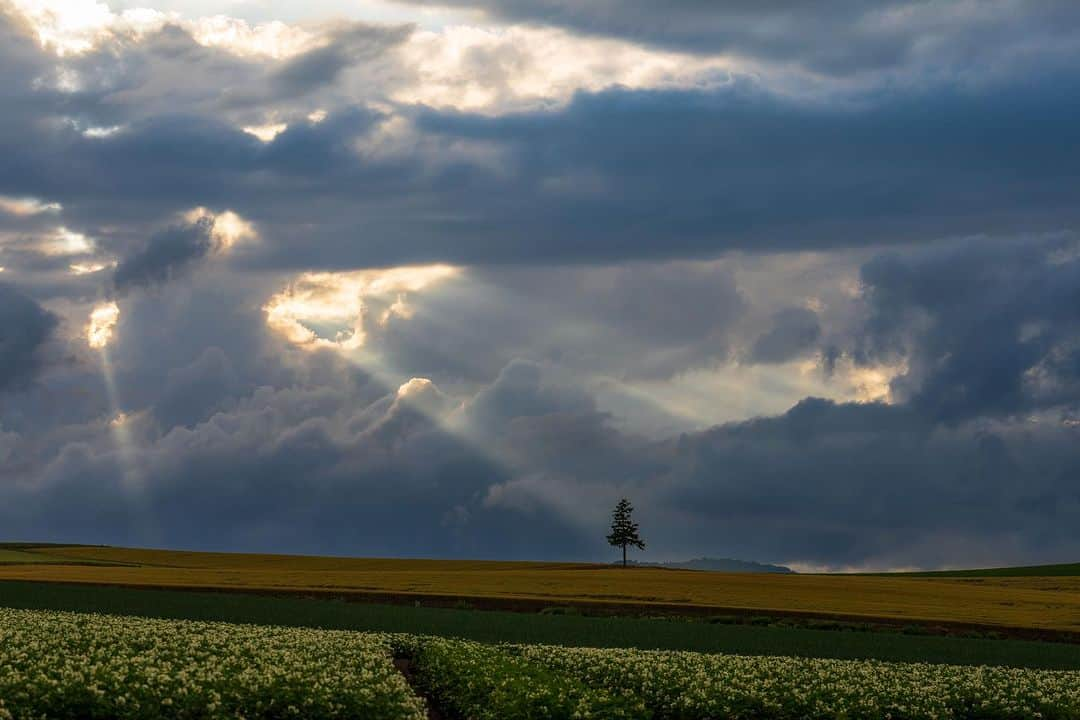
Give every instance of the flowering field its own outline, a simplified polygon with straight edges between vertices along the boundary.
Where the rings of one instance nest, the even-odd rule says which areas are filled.
[[[424,706],[394,667],[389,646],[383,636],[346,632],[0,609],[0,720],[31,718],[202,718],[369,718],[373,720],[425,719]]]
[[[439,638],[425,638],[416,642],[411,650],[420,686],[436,705],[452,716],[474,720],[501,720],[505,718],[650,718],[651,714],[641,699],[628,692],[610,691],[599,685],[588,685],[571,674],[559,673],[517,655],[484,644]]]
[[[841,718],[845,719],[1080,718],[1080,672],[729,655],[531,645],[492,645],[448,638],[149,619],[57,612],[0,609],[0,720],[71,718],[141,718],[346,718],[419,720],[427,716],[424,696],[447,717],[480,720],[512,718],[659,720]],[[409,680],[394,667],[394,657],[408,658]]]
[[[1080,672],[1019,669],[774,657],[754,657],[631,650],[601,650],[539,646],[518,646],[507,650],[555,672],[578,678],[590,685],[624,691],[639,697],[660,718],[1080,718]]]
[[[545,718],[652,718],[656,720],[698,720],[706,718],[786,719],[811,718],[877,719],[1080,718],[1080,673],[999,668],[726,655],[546,646],[489,646],[464,641],[426,640],[416,643],[417,669],[423,682],[442,703],[468,718],[528,717]]]

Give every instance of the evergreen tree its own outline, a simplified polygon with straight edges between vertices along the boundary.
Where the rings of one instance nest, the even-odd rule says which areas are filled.
[[[633,522],[632,517],[633,507],[627,498],[622,498],[614,509],[611,532],[606,538],[610,545],[622,548],[623,557],[622,564],[626,568],[627,560],[626,551],[628,546],[633,546],[641,550],[645,549],[645,544],[639,536],[637,523]]]

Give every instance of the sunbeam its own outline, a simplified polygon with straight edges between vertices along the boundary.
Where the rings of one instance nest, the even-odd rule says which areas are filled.
[[[131,426],[136,417],[126,411],[118,387],[115,370],[110,353],[110,346],[114,340],[121,312],[116,302],[112,301],[94,306],[86,330],[86,339],[89,346],[97,351],[109,409],[109,434],[115,450],[120,481],[123,488],[133,531],[144,540],[155,540],[159,534],[153,519],[150,505],[145,498],[144,476],[139,467]]]
[[[86,338],[90,348],[97,349],[110,413],[110,434],[113,439],[120,462],[125,487],[137,484],[133,452],[133,446],[129,425],[131,418],[124,410],[117,387],[114,368],[110,357],[109,346],[114,337],[115,329],[119,319],[119,307],[114,301],[97,305],[92,311],[86,333]]]

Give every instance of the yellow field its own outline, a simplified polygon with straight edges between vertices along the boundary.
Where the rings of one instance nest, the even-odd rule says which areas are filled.
[[[306,592],[363,593],[543,601],[552,605],[597,603],[676,604],[702,608],[786,611],[924,621],[958,622],[1017,627],[1080,631],[1080,577],[941,578],[805,575],[728,574],[646,568],[622,568],[588,564],[338,558],[164,551],[119,548],[66,547],[33,549],[53,562],[0,566],[0,579],[82,582],[123,585]],[[117,563],[113,566],[61,564],[65,561]]]

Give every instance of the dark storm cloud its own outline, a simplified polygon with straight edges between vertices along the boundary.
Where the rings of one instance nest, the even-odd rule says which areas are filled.
[[[550,482],[605,487],[614,482],[623,483],[644,479],[657,469],[646,453],[641,452],[644,440],[617,430],[609,414],[599,411],[595,400],[581,384],[539,364],[516,359],[502,370],[492,383],[477,393],[465,409],[471,431],[479,434],[481,446],[498,448],[498,457],[519,476],[540,475]]]
[[[303,363],[291,363],[268,332],[259,302],[270,294],[280,280],[233,275],[214,263],[206,263],[199,271],[148,292],[134,292],[119,299],[120,317],[109,351],[119,395],[120,410],[133,413],[147,408],[163,433],[175,425],[190,426],[208,419],[214,412],[231,408],[260,387],[323,386],[339,380],[351,382],[352,375],[342,372],[322,354]]]
[[[534,415],[530,403],[507,404],[504,418],[513,458],[524,459],[534,474],[494,485],[485,500],[490,507],[557,509],[570,516],[575,508],[596,507],[595,526],[602,527],[602,509],[623,494],[633,496],[654,551],[673,557],[699,551],[836,566],[934,566],[1042,558],[1066,560],[1080,550],[1080,497],[1068,480],[1080,467],[1075,451],[1076,429],[1049,417],[1036,424],[986,422],[943,427],[911,407],[807,399],[780,416],[725,425],[662,442],[649,442],[618,431],[603,414],[557,409]],[[510,409],[518,405],[526,408],[522,415]],[[502,376],[492,388],[508,381]]]
[[[33,491],[19,494],[33,511],[26,515],[4,517],[10,532],[39,535],[46,530],[35,525],[32,516],[52,518],[52,535],[108,537],[112,542],[161,542],[192,547],[275,548],[296,552],[360,552],[391,555],[527,557],[542,542],[556,554],[581,553],[581,536],[555,515],[522,524],[515,513],[485,511],[477,497],[490,483],[506,477],[501,469],[477,450],[444,431],[405,401],[385,403],[375,423],[358,430],[348,430],[352,417],[367,408],[356,401],[367,391],[340,381],[333,387],[282,390],[260,389],[236,407],[190,429],[177,428],[142,449],[132,461],[107,443],[72,443],[43,471]],[[137,500],[124,489],[123,477],[145,477],[145,493]],[[135,426],[129,431],[137,437],[144,431]]]
[[[659,4],[648,0],[600,0],[584,3],[565,0],[411,0],[417,4],[480,8],[503,20],[558,26],[584,33],[614,37],[684,51],[711,54],[729,54],[766,61],[796,64],[820,73],[842,75],[891,69],[934,59],[948,68],[946,60],[974,62],[1015,47],[1018,52],[1030,52],[1032,46],[1044,49],[1059,44],[1074,44],[1080,16],[1075,5],[1064,0],[1034,3],[1011,2],[929,3],[906,0],[844,0],[822,4],[787,0],[777,2],[686,0]]]
[[[672,448],[672,468],[664,478],[666,499],[688,520],[685,527],[672,530],[688,548],[711,537],[731,552],[833,565],[921,566],[1016,561],[1038,557],[1065,561],[1080,549],[1080,535],[1076,531],[1080,499],[1068,479],[1080,469],[1075,451],[1076,429],[1053,422],[1044,425],[1016,424],[963,426],[949,430],[935,426],[910,408],[869,405],[846,405],[807,399],[782,416],[729,425],[680,439]],[[1040,498],[1047,512],[1033,511],[1033,501]]]
[[[153,408],[154,415],[162,428],[189,427],[208,417],[216,410],[229,403],[236,393],[239,381],[228,357],[220,348],[210,347],[196,360],[187,366],[171,369],[168,374],[167,384]]]
[[[497,433],[506,429],[506,423],[513,419],[568,413],[595,412],[594,400],[580,389],[544,382],[542,368],[533,363],[516,359],[504,368],[493,383],[475,396],[468,409],[471,421],[489,433]]]
[[[784,250],[856,246],[974,232],[1054,229],[1075,224],[1080,156],[1080,83],[1073,65],[1058,63],[996,76],[980,83],[911,83],[886,92],[874,89],[814,99],[796,99],[737,76],[725,87],[696,91],[613,90],[579,94],[565,108],[492,116],[383,105],[380,110],[343,106],[338,98],[321,124],[297,119],[271,143],[261,143],[206,104],[185,104],[186,116],[159,102],[146,116],[132,88],[123,92],[125,124],[107,87],[71,94],[36,86],[26,76],[6,73],[1,81],[20,93],[21,127],[0,134],[0,188],[60,201],[75,227],[110,226],[135,235],[164,216],[196,206],[233,209],[267,229],[262,247],[245,255],[247,264],[287,268],[368,266],[439,260],[469,263],[600,261],[714,254],[731,248]],[[124,125],[110,137],[86,138],[62,120],[81,116],[86,125]],[[392,119],[403,129],[404,138],[388,145],[384,125]],[[143,83],[169,88],[170,74]],[[270,82],[256,77],[256,90]]]
[[[11,285],[0,282],[0,391],[15,387],[32,379],[40,371],[43,360],[40,352],[59,323],[57,317]]]
[[[270,77],[271,84],[281,97],[291,97],[310,93],[323,86],[333,84],[347,68],[361,63],[380,60],[391,48],[405,39],[412,32],[410,27],[387,28],[357,23],[347,27],[337,29],[328,44],[308,51],[284,62]]]
[[[178,420],[203,419],[169,429],[164,409],[130,415],[127,430],[137,449],[125,453],[104,425],[74,433],[55,452],[16,472],[27,481],[4,489],[5,525],[13,533],[35,538],[216,548],[432,556],[537,557],[587,559],[605,558],[602,531],[610,503],[625,493],[634,498],[653,553],[663,557],[708,553],[833,565],[917,565],[1063,559],[1080,550],[1080,499],[1068,481],[1077,471],[1075,428],[1046,417],[1039,423],[983,422],[942,427],[912,406],[852,405],[808,399],[781,416],[726,425],[657,442],[621,431],[581,386],[544,366],[516,360],[459,411],[430,386],[402,398],[340,365],[298,386],[240,391],[224,406],[196,402],[220,377],[229,375],[224,358],[212,351],[172,377],[166,400],[187,388],[199,407],[174,407]],[[128,489],[137,477],[143,489],[137,497]],[[16,440],[14,458],[27,453]]]
[[[911,368],[893,383],[894,390],[917,408],[937,418],[955,421],[981,416],[1015,415],[1054,408],[1075,407],[1080,400],[1080,265],[1073,236],[1004,241],[978,238],[882,255],[867,263],[861,273],[870,312],[856,344],[856,358],[888,362],[905,359]]]
[[[505,153],[510,176],[461,160],[435,172],[419,172],[423,157],[393,157],[375,162],[349,157],[345,147],[364,127],[332,124],[305,129],[314,148],[341,148],[294,196],[284,192],[312,162],[307,154],[281,152],[294,138],[286,134],[266,148],[254,165],[279,182],[280,191],[271,197],[237,177],[238,187],[221,185],[225,200],[270,229],[264,262],[292,266],[313,262],[306,248],[293,240],[301,227],[319,221],[320,264],[365,265],[441,259],[473,263],[599,260],[711,253],[732,248],[776,249],[842,246],[1010,226],[1060,227],[1075,220],[1074,178],[1080,163],[1076,125],[1064,120],[1077,114],[1080,93],[1046,87],[1046,94],[1016,89],[996,97],[929,97],[864,109],[821,110],[798,106],[741,85],[712,93],[611,92],[581,96],[564,111],[552,114],[491,118],[426,113],[416,119],[421,132],[445,143],[477,142]],[[599,188],[592,192],[563,192],[560,182],[581,175],[594,178]],[[319,217],[298,201],[315,193]],[[935,116],[925,114],[926,104],[937,107]],[[338,194],[352,191],[348,206]],[[1022,118],[1010,118],[1020,106]]]
[[[822,334],[817,314],[807,308],[784,308],[773,315],[771,327],[754,341],[749,358],[753,363],[780,363],[788,361],[813,348]]]
[[[145,287],[166,282],[185,270],[191,265],[207,256],[214,249],[215,241],[212,235],[214,220],[209,218],[203,218],[191,223],[175,225],[153,235],[142,249],[132,255],[121,260],[113,273],[113,285],[116,291],[122,294],[136,287]]]

